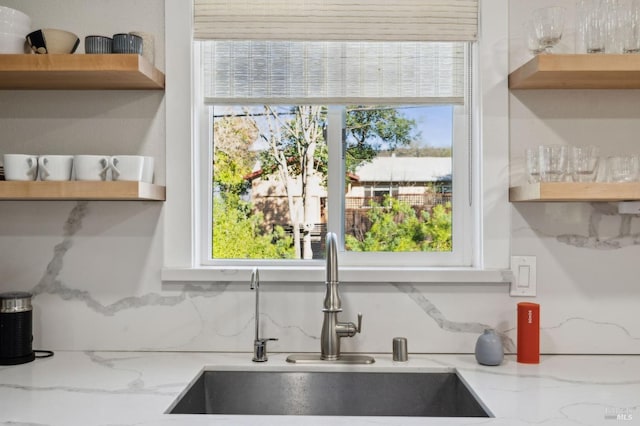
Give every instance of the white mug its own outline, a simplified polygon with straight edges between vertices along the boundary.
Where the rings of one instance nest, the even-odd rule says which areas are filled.
[[[153,183],[154,177],[154,157],[149,156],[145,156],[144,159],[143,169],[142,176],[142,182],[151,183]]]
[[[38,160],[39,168],[38,166],[40,180],[45,181],[66,181],[71,180],[73,160],[73,156],[69,155],[41,155]]]
[[[5,179],[8,181],[31,181],[36,180],[37,176],[38,162],[38,157],[34,155],[16,154],[4,154],[4,169]]]
[[[103,181],[107,180],[107,172],[109,171],[110,157],[101,155],[75,155],[73,161],[73,166],[75,173],[75,180],[92,181]]]
[[[120,155],[111,157],[111,165],[112,177],[114,181],[141,181],[143,173],[144,157],[133,155]]]

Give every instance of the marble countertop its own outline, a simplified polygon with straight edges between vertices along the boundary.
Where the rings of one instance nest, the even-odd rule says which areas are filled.
[[[164,413],[181,392],[203,368],[246,369],[297,369],[302,370],[336,368],[332,366],[305,366],[287,365],[284,354],[271,354],[268,363],[252,363],[250,354],[140,352],[57,352],[54,357],[16,366],[0,366],[0,424],[13,426],[166,425],[254,425],[256,416],[168,415]],[[539,365],[518,364],[513,356],[508,356],[500,367],[479,366],[472,355],[411,355],[407,363],[394,363],[389,354],[376,354],[376,364],[356,368],[395,371],[416,371],[456,369],[496,417],[490,419],[369,417],[261,416],[259,424],[264,425],[442,425],[467,424],[516,425],[573,425],[640,424],[640,356],[543,356]]]

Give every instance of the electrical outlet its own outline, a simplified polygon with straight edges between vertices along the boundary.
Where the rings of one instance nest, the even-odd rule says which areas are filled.
[[[536,256],[511,256],[511,269],[514,277],[511,284],[510,293],[511,296],[536,296],[537,291],[536,272]]]

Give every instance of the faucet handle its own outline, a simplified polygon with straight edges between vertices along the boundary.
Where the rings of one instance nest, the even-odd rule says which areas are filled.
[[[363,317],[362,313],[359,312],[357,315],[357,326],[356,331],[357,333],[361,333],[362,321],[362,317]]]

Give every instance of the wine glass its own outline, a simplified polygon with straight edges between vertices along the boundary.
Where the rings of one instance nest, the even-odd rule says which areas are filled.
[[[553,7],[547,7],[534,10],[532,16],[536,34],[538,38],[540,46],[544,48],[544,53],[551,53],[551,49],[561,40],[563,32],[565,12],[565,8],[555,6]]]
[[[525,36],[526,44],[527,48],[532,55],[537,55],[544,52],[545,50],[543,46],[541,46],[539,38],[538,39],[536,28],[533,22],[530,20],[525,22],[524,28],[525,32]]]

